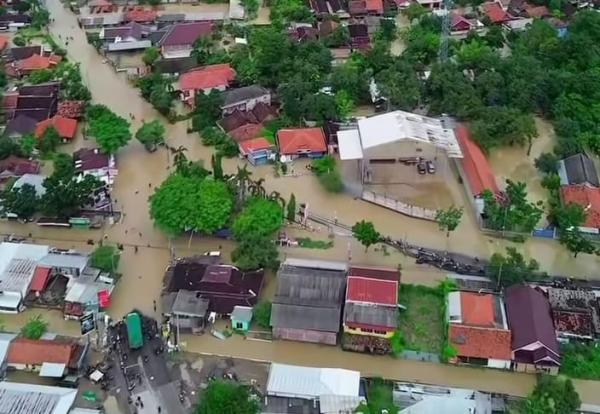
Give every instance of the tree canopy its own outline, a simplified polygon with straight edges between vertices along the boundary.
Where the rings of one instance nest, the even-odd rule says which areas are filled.
[[[150,214],[156,225],[164,232],[171,235],[177,235],[185,231],[194,231],[205,234],[211,234],[224,227],[230,218],[233,205],[233,197],[225,183],[208,179],[200,180],[192,176],[186,176],[176,173],[167,178],[150,198]]]
[[[39,199],[35,187],[29,184],[25,184],[18,188],[13,187],[12,189],[8,190],[8,189],[3,192],[1,197],[3,210],[17,215],[21,220],[30,220],[38,210],[39,206]]]
[[[450,233],[456,229],[460,223],[463,213],[463,208],[458,208],[454,206],[451,206],[447,209],[443,209],[437,210],[435,219],[439,222],[438,223],[440,230],[445,231],[448,238]]]
[[[283,226],[283,211],[281,207],[277,202],[263,198],[254,197],[249,199],[244,209],[236,219],[233,224],[233,232],[237,240],[252,238],[261,238],[271,236]]]
[[[352,232],[354,237],[362,243],[365,247],[365,252],[373,244],[377,243],[381,239],[381,235],[375,228],[372,222],[368,222],[364,220],[356,223],[352,228]]]
[[[207,388],[200,394],[198,407],[196,413],[201,414],[258,414],[260,410],[258,402],[252,398],[248,389],[246,386],[233,382],[220,380],[210,381]]]
[[[540,220],[543,212],[540,207],[541,203],[532,203],[527,200],[527,191],[525,183],[506,180],[507,186],[505,192],[505,199],[500,201],[489,190],[485,190],[482,195],[485,205],[483,214],[486,227],[492,229],[500,231],[517,231],[527,233],[533,231],[535,227]]]
[[[146,148],[150,150],[154,149],[158,145],[164,143],[165,135],[165,128],[163,124],[158,120],[154,120],[149,122],[143,122],[142,126],[138,129],[135,136]]]
[[[521,406],[518,411],[524,414],[573,414],[578,412],[581,404],[580,398],[573,385],[571,380],[563,376],[558,376],[542,375],[538,380],[536,387]]]
[[[31,317],[27,322],[21,329],[21,335],[27,339],[35,340],[39,339],[46,333],[48,325],[47,321],[44,320],[40,314]]]
[[[115,154],[119,149],[128,143],[132,136],[130,129],[130,123],[123,118],[117,115],[104,105],[97,104],[89,107],[86,114],[89,125],[88,133],[95,138],[102,152],[109,154]]]
[[[514,247],[506,247],[506,256],[499,253],[494,253],[491,257],[486,269],[486,274],[499,284],[506,287],[515,284],[540,278],[543,274],[539,272],[539,263],[533,259],[526,261],[523,255],[517,251]]]

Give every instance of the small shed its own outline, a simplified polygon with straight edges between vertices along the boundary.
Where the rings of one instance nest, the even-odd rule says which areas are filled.
[[[234,309],[231,315],[232,328],[244,332],[249,330],[251,319],[252,321],[253,312],[251,307],[243,306],[234,306]]]

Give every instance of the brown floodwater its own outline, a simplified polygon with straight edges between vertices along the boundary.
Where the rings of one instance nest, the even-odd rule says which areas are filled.
[[[32,234],[36,242],[88,251],[93,247],[86,244],[87,239],[98,241],[106,234],[108,241],[125,244],[120,269],[123,276],[114,293],[110,314],[117,319],[135,307],[152,315],[153,301],[159,298],[163,275],[172,251],[177,255],[197,254],[220,247],[227,256],[233,248],[232,243],[199,237],[170,240],[154,227],[148,213],[147,200],[153,189],[169,175],[170,158],[166,150],[149,154],[136,140],[118,153],[119,176],[114,190],[118,205],[125,215],[122,222],[101,230],[43,229],[35,226],[4,222],[0,223],[0,233]],[[497,371],[393,360],[388,358],[346,353],[337,348],[287,342],[243,342],[238,336],[222,342],[207,335],[187,338],[189,351],[319,366],[337,366],[360,370],[365,375],[377,375],[397,379],[449,384],[521,395],[528,393],[534,382],[533,376]],[[362,219],[371,220],[382,233],[424,245],[480,256],[487,256],[509,244],[482,236],[469,209],[457,231],[449,239],[432,223],[413,219],[353,198],[345,194],[328,194],[319,185],[316,179],[306,172],[303,161],[294,166],[296,176],[275,178],[270,166],[252,169],[254,178],[264,178],[267,191],[279,191],[286,199],[293,192],[299,201],[308,202],[311,210],[323,216],[337,217],[341,223],[351,224]],[[123,117],[134,116],[133,127],[137,128],[142,120],[163,119],[139,95],[124,76],[115,73],[86,41],[84,33],[78,28],[75,16],[65,9],[59,0],[47,0],[46,4],[55,20],[50,29],[56,38],[73,37],[67,49],[70,58],[81,63],[84,79],[89,86],[95,102],[104,104]],[[326,250],[313,250],[294,248],[281,249],[283,256],[315,257],[334,260],[344,260],[349,257],[356,263],[402,266],[403,282],[433,284],[444,276],[443,272],[419,265],[390,250],[386,253],[372,246],[367,253],[363,247],[346,235],[335,235],[334,247]],[[575,262],[557,243],[550,241],[530,240],[523,246],[526,254],[538,259],[544,269],[556,273],[594,276],[598,261],[595,256],[581,255]],[[202,146],[197,134],[188,134],[186,122],[170,125],[166,123],[169,146],[186,146],[189,159],[209,161],[213,150]],[[3,316],[4,324],[11,329],[17,329],[33,314],[42,313],[49,322],[52,331],[64,334],[78,335],[78,323],[63,320],[60,312],[30,310],[22,314]],[[593,392],[594,383],[576,382],[585,402],[600,402],[600,396]],[[309,237],[326,240],[330,231],[315,224]],[[242,161],[229,159],[223,164],[226,170],[233,171]],[[451,190],[459,205],[468,205],[464,193]],[[264,291],[269,297],[274,291],[273,277],[269,277]],[[306,231],[291,229],[291,236],[306,236]],[[79,147],[86,143],[81,139],[72,146]],[[133,245],[139,246],[138,254],[134,252]]]

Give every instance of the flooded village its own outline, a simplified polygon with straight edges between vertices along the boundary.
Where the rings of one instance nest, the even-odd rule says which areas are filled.
[[[326,44],[331,85],[307,92],[281,89],[277,70],[252,67],[247,74],[240,69],[237,48],[256,47],[251,53],[266,55],[253,41],[274,47],[275,34],[262,40],[250,28],[281,27],[275,2],[247,10],[241,3],[133,5],[107,1],[71,2],[48,0],[21,9],[13,4],[5,14],[3,65],[8,78],[3,94],[4,138],[22,144],[32,136],[35,151],[6,155],[0,162],[3,196],[24,186],[38,191],[33,213],[24,218],[4,206],[0,230],[0,308],[2,312],[0,406],[11,405],[10,413],[242,413],[207,397],[218,388],[253,413],[330,413],[521,412],[546,380],[561,388],[571,376],[581,412],[600,412],[597,374],[573,370],[574,360],[599,358],[593,344],[600,339],[600,290],[597,273],[599,257],[579,239],[568,244],[562,221],[553,217],[552,197],[581,207],[583,219],[574,234],[597,242],[597,157],[590,151],[557,158],[547,172],[535,161],[552,152],[560,139],[551,121],[536,114],[531,144],[484,148],[477,129],[450,110],[435,115],[422,106],[399,103],[383,77],[369,69],[365,100],[345,114],[325,115],[318,106],[342,106],[334,69],[363,65],[359,58],[378,50],[390,19],[396,32],[387,47],[395,58],[411,48],[409,31],[425,18],[398,10],[419,6],[425,15],[449,21],[452,44],[472,32],[482,36],[500,26],[506,37],[516,26],[541,21],[560,32],[573,16],[559,20],[525,2],[487,2],[481,7],[457,8],[445,19],[440,2],[299,2],[312,18],[284,22],[283,34],[302,57],[284,62],[300,73],[299,60],[321,64],[302,44]],[[71,214],[46,215],[46,199],[66,209],[70,188],[60,174],[84,187],[88,175],[97,179]],[[217,203],[188,202],[184,191],[165,191],[174,175],[186,182],[188,193],[205,191],[190,181],[224,184],[213,188]],[[138,82],[156,75],[169,78],[169,110],[166,114]],[[134,132],[156,120],[162,125],[161,137],[149,145]],[[513,207],[532,210],[536,223],[513,226]],[[106,151],[124,123],[136,137]],[[509,183],[526,183],[526,201],[510,204],[519,194]],[[43,145],[49,128],[60,136],[49,151]],[[291,121],[293,99],[303,111],[298,122]],[[328,180],[338,180],[344,191],[328,191]],[[148,48],[159,53],[150,64],[143,59]],[[455,225],[440,217],[460,210]],[[73,154],[66,166],[55,153]],[[250,73],[272,70],[272,80]],[[212,89],[221,91],[215,114]],[[49,11],[48,22],[39,24],[40,11]],[[551,175],[561,179],[556,187],[546,185]],[[220,145],[208,142],[209,132],[220,139]],[[98,126],[98,119],[109,119],[110,127]],[[311,95],[324,99],[305,106]],[[90,90],[85,100],[78,84]],[[355,74],[339,70],[344,80]],[[57,191],[54,201],[43,193]]]

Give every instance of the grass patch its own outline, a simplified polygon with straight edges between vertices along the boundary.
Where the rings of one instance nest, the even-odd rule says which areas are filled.
[[[444,337],[443,329],[444,323],[444,295],[440,289],[417,285],[402,284],[400,288],[399,303],[406,307],[406,310],[401,311],[399,318],[399,329],[405,344],[405,349],[424,352],[441,353],[443,347]]]
[[[570,377],[575,378],[591,380],[600,380],[600,347],[590,344],[566,344],[561,350],[562,358],[560,370],[561,373]]]
[[[300,247],[304,248],[313,249],[328,249],[334,247],[334,241],[332,240],[325,241],[321,240],[314,240],[308,237],[304,238],[295,238],[298,242]]]
[[[379,414],[385,411],[386,409],[389,414],[398,414],[399,408],[393,404],[393,384],[391,381],[387,381],[380,378],[377,378],[370,380],[367,386],[367,405],[363,404],[357,409],[359,412],[373,414]]]

